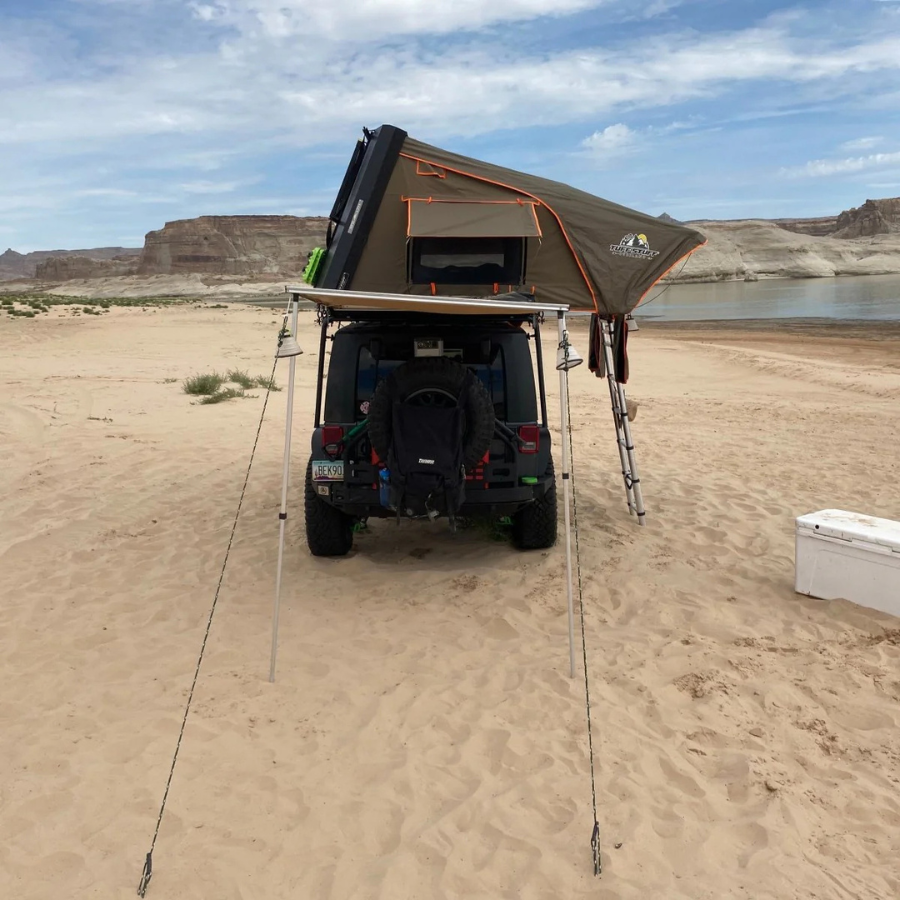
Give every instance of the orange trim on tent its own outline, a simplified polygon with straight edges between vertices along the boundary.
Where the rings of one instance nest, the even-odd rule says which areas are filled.
[[[466,200],[433,198],[433,197],[422,197],[400,196],[401,202],[416,202],[465,204],[508,205],[531,206],[533,210],[538,206],[545,205],[542,201],[536,199],[524,201],[519,198],[512,200],[505,201],[495,200]]]
[[[534,218],[536,227],[538,234],[538,238],[541,239],[543,238],[542,229],[541,229],[537,214],[537,204],[532,204],[532,214]]]
[[[670,272],[680,263],[687,260],[694,252],[701,249],[707,245],[708,240],[704,240],[704,242],[687,253],[680,257],[667,268],[645,291],[634,308],[635,309],[641,304],[649,292]]]
[[[429,177],[437,177],[442,179],[446,179],[446,173],[442,167],[434,166],[426,161],[417,160],[416,173],[418,176]],[[426,162],[426,164],[438,169],[439,171],[424,172],[420,170],[420,165],[422,162]]]
[[[423,160],[406,153],[401,152],[399,155],[412,161],[421,162],[444,169],[457,174],[520,193],[531,198],[545,206],[555,218],[563,236],[584,279],[595,308],[595,312],[600,313],[595,292],[580,260],[571,242],[560,217],[545,201],[525,190],[480,176],[444,165],[440,165],[427,160]]]

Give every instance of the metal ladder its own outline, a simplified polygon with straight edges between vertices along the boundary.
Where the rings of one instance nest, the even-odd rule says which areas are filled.
[[[640,526],[645,525],[645,511],[636,461],[634,445],[627,413],[627,406],[624,388],[616,379],[612,340],[612,322],[601,322],[604,358],[618,445],[626,496],[630,514],[636,515]]]

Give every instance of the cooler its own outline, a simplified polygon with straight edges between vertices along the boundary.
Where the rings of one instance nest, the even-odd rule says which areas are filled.
[[[795,591],[825,600],[842,598],[863,606],[900,616],[900,522],[839,510],[825,510],[800,516],[796,521]]]

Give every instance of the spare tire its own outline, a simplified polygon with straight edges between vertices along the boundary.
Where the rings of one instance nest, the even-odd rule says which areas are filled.
[[[392,415],[394,401],[424,406],[448,408],[458,405],[464,410],[466,422],[463,437],[463,463],[468,468],[477,465],[487,452],[494,435],[495,413],[491,397],[481,381],[462,364],[446,357],[421,357],[402,364],[379,384],[370,403],[368,418],[368,434],[373,447],[380,459],[387,460],[392,441]]]

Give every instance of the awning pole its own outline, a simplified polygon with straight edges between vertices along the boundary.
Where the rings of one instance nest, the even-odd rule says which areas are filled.
[[[573,599],[572,554],[570,517],[570,462],[567,371],[562,367],[559,372],[561,420],[561,430],[563,495],[566,545],[566,577],[570,663],[570,677],[575,678],[574,614]],[[565,311],[558,311],[558,330],[560,346],[567,342]]]
[[[296,356],[290,356],[289,361],[289,378],[288,385],[282,491],[279,518],[279,544],[277,562],[276,585],[273,619],[269,682],[274,684],[275,676],[282,580],[282,571],[287,513],[287,497],[289,484],[293,411]],[[299,299],[296,294],[291,294],[292,319],[291,326],[291,334],[296,338],[298,325]]]

